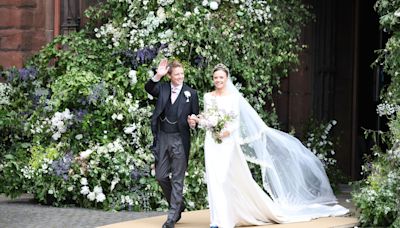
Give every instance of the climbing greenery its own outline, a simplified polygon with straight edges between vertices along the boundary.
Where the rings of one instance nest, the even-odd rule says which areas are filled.
[[[311,17],[306,6],[299,0],[271,0],[261,1],[227,0],[216,1],[210,0],[107,0],[94,6],[86,11],[88,22],[83,30],[64,36],[57,37],[36,55],[21,69],[10,69],[2,72],[6,81],[0,88],[0,157],[0,192],[14,197],[24,192],[31,192],[39,202],[57,205],[74,204],[78,206],[118,210],[166,210],[167,204],[154,177],[154,159],[150,150],[152,139],[150,128],[150,117],[155,99],[144,91],[144,84],[154,73],[154,69],[162,58],[177,59],[183,63],[185,70],[185,81],[202,94],[212,89],[211,70],[214,65],[221,62],[228,66],[234,83],[268,124],[274,126],[278,125],[272,97],[273,90],[277,88],[281,79],[299,64],[298,54],[303,48],[299,41],[301,29]],[[193,134],[189,165],[185,181],[184,194],[188,210],[207,208],[206,190],[202,148],[205,133],[197,129]]]
[[[355,184],[355,188],[352,194],[355,204],[360,211],[360,221],[362,226],[369,227],[400,227],[400,186],[400,114],[399,110],[400,100],[400,76],[399,72],[400,62],[400,1],[378,0],[375,4],[375,9],[378,13],[380,17],[380,23],[383,30],[388,33],[389,38],[383,50],[378,50],[379,55],[373,66],[382,66],[386,76],[390,77],[391,83],[381,91],[381,102],[377,107],[377,114],[388,119],[389,131],[376,133],[384,144],[383,148],[376,144],[373,148],[374,150],[374,156],[368,160],[362,168],[365,179]]]

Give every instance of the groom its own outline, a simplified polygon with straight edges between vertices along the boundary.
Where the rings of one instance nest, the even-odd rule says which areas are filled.
[[[190,128],[196,127],[196,122],[189,117],[193,114],[197,115],[199,112],[198,96],[196,91],[184,83],[184,72],[182,64],[177,61],[168,64],[168,59],[163,59],[159,64],[157,72],[145,85],[145,89],[148,93],[157,98],[156,106],[152,116],[151,123],[152,132],[154,137],[153,148],[153,152],[155,159],[155,166],[156,178],[160,185],[169,204],[169,209],[167,221],[163,224],[162,228],[173,228],[175,224],[181,217],[181,213],[185,208],[183,197],[183,185],[185,173],[188,163],[190,144]],[[171,82],[160,82],[161,78],[166,74]]]

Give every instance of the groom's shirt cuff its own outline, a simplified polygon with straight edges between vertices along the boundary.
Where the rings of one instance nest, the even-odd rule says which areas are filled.
[[[153,82],[159,82],[160,80],[159,78],[158,80],[155,74],[151,79]]]

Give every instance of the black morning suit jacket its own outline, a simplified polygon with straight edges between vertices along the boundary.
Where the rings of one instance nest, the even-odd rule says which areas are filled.
[[[189,125],[187,121],[187,117],[192,114],[198,115],[199,111],[199,104],[197,91],[191,88],[187,85],[183,84],[182,88],[175,102],[178,102],[178,125],[179,131],[181,135],[183,144],[187,159],[189,158],[190,144],[190,129]],[[167,103],[170,102],[171,90],[171,86],[169,82],[155,82],[150,79],[145,85],[145,90],[154,97],[158,97],[157,98],[156,106],[151,119],[151,129],[154,137],[153,146],[152,150],[154,155],[157,163],[158,158],[157,143],[157,139],[160,128],[159,118],[163,111]],[[185,97],[185,92],[190,93],[190,97]]]

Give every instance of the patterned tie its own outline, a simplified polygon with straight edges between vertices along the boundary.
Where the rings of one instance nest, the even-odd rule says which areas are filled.
[[[175,102],[178,95],[178,88],[176,87],[172,87],[171,92],[171,103],[174,104],[174,102]]]

